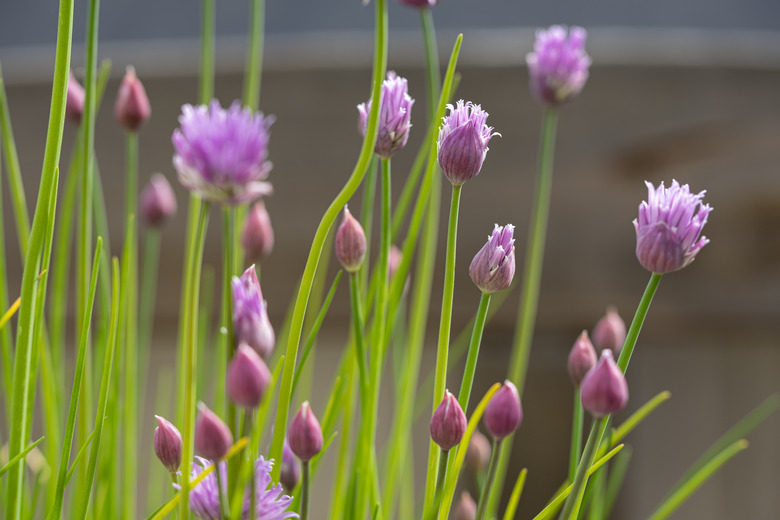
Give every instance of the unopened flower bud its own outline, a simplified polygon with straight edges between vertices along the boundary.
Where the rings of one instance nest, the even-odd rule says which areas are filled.
[[[490,139],[495,135],[500,135],[485,123],[489,113],[481,109],[480,105],[475,105],[470,102],[466,103],[461,99],[455,106],[447,105],[450,113],[443,118],[443,123],[439,131],[437,143],[438,161],[443,173],[454,186],[459,186],[479,174],[487,152]]]
[[[320,425],[317,419],[311,409],[307,400],[301,406],[298,412],[292,422],[288,431],[288,439],[291,450],[301,461],[306,462],[310,460],[321,451],[323,444],[323,437]]]
[[[456,507],[454,515],[454,520],[475,520],[477,512],[477,505],[471,496],[467,491],[463,491],[460,499]]]
[[[262,293],[253,264],[244,272],[240,278],[234,277],[232,281],[233,299],[233,323],[236,343],[244,342],[254,349],[263,359],[268,359],[275,345],[275,334],[267,313],[267,304],[262,298]]]
[[[612,350],[614,359],[618,359],[627,335],[625,323],[617,312],[615,307],[609,305],[605,315],[598,321],[593,330],[592,337],[593,345],[599,352],[605,349]]]
[[[599,418],[622,410],[628,402],[628,387],[624,375],[613,359],[612,350],[605,349],[601,353],[600,361],[583,379],[580,391],[583,408],[590,412],[594,417]]]
[[[198,403],[198,415],[195,426],[194,437],[195,448],[198,453],[207,459],[212,460],[218,460],[225,456],[228,452],[233,443],[233,437],[229,427],[214,413],[204,403]]]
[[[503,385],[493,396],[487,406],[484,413],[484,421],[488,430],[496,440],[500,440],[516,431],[520,425],[523,417],[523,413],[518,391],[514,384],[510,381],[506,380]]]
[[[76,79],[72,71],[70,71],[66,100],[66,117],[77,125],[80,124],[84,108],[85,98],[85,92],[83,88]]]
[[[598,360],[596,352],[588,336],[587,331],[583,331],[575,342],[569,354],[568,361],[568,371],[571,379],[575,387],[579,387],[586,374],[595,366]]]
[[[488,468],[492,450],[490,441],[480,431],[474,431],[470,440],[465,457],[465,463],[468,470],[474,474],[479,475],[484,473]]]
[[[364,231],[361,225],[351,214],[345,205],[342,221],[337,231],[335,242],[336,255],[345,270],[351,273],[357,272],[360,268],[365,256],[367,247],[366,238]]]
[[[115,116],[120,125],[128,131],[135,132],[151,116],[151,107],[143,85],[137,77],[133,67],[128,67],[125,75],[120,85],[115,105]]]
[[[397,75],[392,71],[388,71],[381,88],[381,101],[379,115],[375,153],[383,158],[388,159],[398,150],[404,147],[407,142],[411,125],[410,121],[411,111],[414,101],[408,94],[408,85],[406,79]],[[365,135],[371,107],[371,100],[358,106],[359,116],[359,129],[361,134]]]
[[[511,285],[515,270],[515,251],[513,234],[514,228],[511,224],[501,227],[495,224],[493,232],[487,242],[475,256],[470,264],[469,273],[474,283],[483,293],[490,294],[506,289]]]
[[[155,428],[153,441],[155,453],[158,458],[170,473],[175,474],[179,469],[181,463],[182,451],[182,438],[178,429],[171,423],[162,417],[154,415],[158,422],[159,426]]]
[[[555,107],[565,102],[580,93],[588,77],[588,71],[591,61],[584,48],[587,34],[582,27],[573,27],[569,30],[562,26],[552,26],[546,30],[541,29],[537,31],[533,52],[527,55],[526,60],[529,69],[531,90],[540,101],[548,106]]]
[[[288,440],[284,440],[282,459],[282,464],[280,470],[280,481],[284,487],[288,492],[292,491],[296,486],[300,480],[301,476],[301,469],[299,461],[295,457],[289,446]]]
[[[459,444],[465,432],[467,425],[467,419],[457,399],[449,391],[445,391],[445,396],[433,414],[430,424],[430,431],[433,441],[440,446],[443,451],[447,451]]]
[[[390,248],[388,254],[388,274],[389,278],[393,277],[402,263],[403,255],[401,250],[394,243]]]
[[[177,204],[174,192],[166,177],[159,173],[155,173],[141,194],[140,205],[141,212],[149,226],[154,227],[158,227],[171,217],[175,215],[177,208]]]
[[[272,379],[271,373],[264,362],[256,352],[245,343],[240,343],[236,352],[228,368],[226,385],[229,398],[235,403],[248,409],[254,409],[258,407]]]
[[[248,212],[241,238],[241,244],[247,257],[252,261],[258,261],[266,257],[271,253],[274,243],[274,234],[268,211],[262,201],[257,201]]]

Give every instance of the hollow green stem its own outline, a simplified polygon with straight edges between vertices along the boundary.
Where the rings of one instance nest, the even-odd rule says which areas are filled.
[[[236,348],[232,320],[232,290],[231,285],[232,281],[235,252],[234,248],[235,242],[235,208],[227,205],[223,210],[223,280],[221,329],[226,331],[221,340],[225,342],[224,357],[220,365],[220,370],[217,383],[223,389],[225,385],[226,370],[222,370],[222,366],[227,367],[234,354]],[[235,406],[228,399],[226,418],[233,434],[237,438],[239,432],[237,422],[237,415]],[[238,458],[233,458],[234,466]],[[233,472],[229,472],[231,477]]]
[[[208,104],[214,95],[215,58],[214,60],[215,46],[215,0],[203,0],[202,5],[201,59],[200,68],[199,100],[201,104]]]
[[[439,464],[437,480],[434,496],[434,507],[431,512],[431,519],[435,518],[440,507],[443,489],[447,474],[449,455],[449,451],[442,450],[439,457]]]
[[[582,499],[588,479],[587,474],[588,469],[592,466],[595,458],[596,450],[600,443],[607,426],[610,417],[609,415],[598,419],[594,419],[590,433],[580,461],[575,474],[571,492],[567,498],[558,520],[576,520],[578,515]]]
[[[226,508],[226,499],[225,494],[223,490],[223,478],[225,478],[222,473],[219,462],[217,461],[211,461],[215,467],[215,471],[217,483],[217,492],[218,500],[219,516],[221,519],[225,519],[229,518],[229,513]]]
[[[310,485],[310,462],[305,460],[302,464],[302,483],[301,490],[302,498],[301,505],[300,520],[308,520],[309,516],[309,507]]]
[[[636,345],[637,340],[655,293],[662,278],[662,274],[653,273],[650,278],[631,324],[619,357],[617,363],[621,370],[625,373]]]
[[[429,109],[429,117],[432,124],[436,122],[435,116],[437,108],[435,104],[441,90],[440,68],[432,9],[422,9],[420,13],[426,60],[426,76],[427,98]]]
[[[496,474],[497,465],[504,442],[504,440],[496,441],[494,438],[492,452],[487,474],[480,496],[477,512],[475,520],[484,520],[486,509],[487,509],[489,492],[493,485]]]
[[[245,70],[243,101],[244,105],[254,111],[258,109],[259,105],[264,43],[264,30],[265,0],[251,0],[251,7],[248,49]]]
[[[349,279],[352,313],[353,335],[355,346],[356,360],[358,368],[361,401],[365,401],[369,395],[366,359],[366,351],[365,340],[363,332],[363,320],[359,287],[358,273],[349,273]]]
[[[573,416],[569,465],[569,472],[568,481],[573,483],[579,459],[580,461],[582,446],[582,432],[584,419],[584,415],[580,395],[579,387],[574,390]]]
[[[472,387],[476,369],[483,332],[490,304],[491,294],[487,293],[482,293],[475,321],[462,381],[458,400],[462,409],[467,412]]]

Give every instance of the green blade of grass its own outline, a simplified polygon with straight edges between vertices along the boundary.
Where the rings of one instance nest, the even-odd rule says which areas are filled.
[[[26,455],[43,441],[44,437],[42,437],[37,440],[26,447],[23,451],[12,458],[7,462],[4,466],[0,467],[0,476],[7,472],[11,467],[25,457]]]

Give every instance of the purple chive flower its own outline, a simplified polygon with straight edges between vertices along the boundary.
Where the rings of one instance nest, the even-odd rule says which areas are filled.
[[[502,227],[495,224],[493,232],[486,243],[473,259],[469,268],[469,273],[474,283],[483,293],[490,294],[506,289],[511,285],[515,270],[515,253],[513,233],[515,227],[510,224]]]
[[[283,490],[280,484],[271,485],[270,473],[274,462],[260,457],[255,462],[256,502],[256,510],[254,515],[249,514],[251,505],[248,487],[243,506],[241,520],[283,520],[299,517],[296,513],[287,510],[292,502],[292,497],[283,494]],[[215,473],[211,472],[198,484],[189,493],[191,511],[197,517],[204,520],[216,520],[221,518],[219,506],[218,482]],[[194,466],[191,478],[195,478],[213,463],[196,456],[198,464]],[[227,491],[227,464],[223,461],[218,467],[222,477],[222,490],[223,496]],[[174,484],[175,489],[181,489],[178,484]]]
[[[475,520],[477,513],[477,505],[471,496],[467,491],[463,491],[460,499],[456,507],[454,515],[454,520]]]
[[[628,402],[628,388],[626,380],[621,370],[614,361],[611,350],[606,349],[601,352],[600,361],[583,379],[580,389],[583,408],[598,418],[622,410]]]
[[[636,256],[643,267],[652,272],[661,274],[679,270],[692,262],[698,253],[709,241],[706,237],[700,236],[703,228],[712,209],[709,205],[702,202],[705,191],[695,194],[691,193],[687,184],[682,186],[674,179],[669,189],[665,188],[663,182],[655,189],[651,183],[646,182],[648,189],[648,199],[640,204],[638,218],[633,221],[637,237]]]
[[[244,342],[254,349],[262,358],[268,359],[275,345],[275,334],[267,313],[267,304],[263,299],[258,279],[253,265],[246,270],[240,278],[234,277],[232,281],[233,303],[233,322],[235,338],[237,344]]]
[[[291,450],[301,461],[306,462],[310,460],[321,451],[323,444],[323,437],[321,427],[316,417],[311,409],[308,401],[304,401],[289,428],[287,437]]]
[[[233,436],[228,426],[213,412],[204,403],[198,403],[198,415],[195,426],[194,439],[195,448],[199,454],[210,460],[218,460],[226,455],[233,443]]]
[[[437,0],[396,0],[401,4],[420,9],[424,9],[436,6]]]
[[[120,125],[124,127],[127,131],[137,131],[148,119],[151,114],[151,109],[148,97],[142,84],[137,77],[133,67],[128,67],[125,75],[120,85],[115,105],[115,116]]]
[[[291,491],[296,487],[301,478],[301,468],[300,463],[292,451],[286,438],[284,440],[283,447],[282,462],[280,474],[280,481],[286,490]]]
[[[269,129],[274,120],[273,116],[266,117],[261,113],[254,114],[248,109],[243,109],[237,100],[228,110],[223,109],[217,100],[213,100],[209,106],[202,105],[195,107],[188,104],[184,105],[179,119],[180,127],[173,132],[172,140],[176,151],[173,162],[183,186],[200,195],[204,200],[226,204],[236,204],[248,201],[272,193],[271,184],[265,181],[271,169],[271,164],[267,159],[268,153]]]
[[[485,410],[483,418],[487,429],[496,440],[500,440],[516,431],[519,427],[522,421],[523,413],[518,391],[515,385],[507,379],[501,387],[492,397]]]
[[[253,261],[258,261],[270,254],[273,248],[275,238],[268,211],[262,201],[258,201],[249,210],[241,237],[241,244],[247,257]]]
[[[588,70],[592,60],[585,52],[584,47],[587,34],[582,27],[573,27],[567,32],[565,27],[555,25],[546,30],[541,29],[537,31],[533,52],[527,54],[526,61],[529,69],[531,90],[539,100],[550,106],[555,107],[577,95],[582,89],[588,77]]]
[[[338,228],[335,240],[335,245],[336,255],[345,270],[351,273],[357,272],[360,268],[363,262],[366,253],[367,245],[365,233],[360,223],[356,220],[345,205],[342,221]]]
[[[614,359],[619,358],[627,333],[625,323],[618,313],[614,306],[609,306],[605,315],[598,321],[593,330],[592,335],[593,346],[600,352],[605,349],[612,350]]]
[[[182,438],[178,429],[171,423],[162,417],[155,415],[159,425],[155,430],[153,440],[155,454],[168,471],[173,474],[177,472],[181,464],[182,450]]]
[[[233,402],[247,409],[257,409],[272,379],[272,375],[264,362],[256,352],[245,343],[240,343],[236,352],[228,368],[226,383],[227,394]]]
[[[66,117],[77,125],[80,124],[84,108],[85,98],[85,93],[84,89],[75,77],[71,70],[69,77],[66,101]]]
[[[447,105],[450,114],[443,118],[443,124],[439,131],[437,143],[438,157],[438,162],[444,174],[454,186],[459,186],[479,174],[487,152],[490,139],[495,135],[501,135],[486,124],[488,113],[481,109],[481,106],[459,100],[455,107]]]
[[[475,430],[471,437],[465,458],[465,464],[467,469],[475,475],[482,475],[488,468],[492,450],[490,441],[479,431]]]
[[[408,94],[407,79],[396,75],[394,71],[388,71],[387,76],[382,85],[377,139],[375,147],[375,153],[385,159],[390,158],[394,152],[405,146],[409,136],[411,110],[414,100]],[[365,135],[371,106],[371,100],[358,106],[359,116],[359,129],[362,135]]]
[[[596,352],[593,345],[589,339],[587,331],[583,331],[575,342],[569,354],[567,368],[572,381],[576,388],[580,386],[585,375],[596,365],[598,360]]]
[[[455,396],[448,391],[445,391],[445,395],[440,404],[435,411],[430,422],[430,432],[432,440],[444,451],[448,451],[459,444],[465,432],[467,425],[467,420],[465,414],[462,409]]]
[[[155,173],[141,194],[140,203],[140,207],[141,213],[149,226],[154,227],[159,227],[167,220],[175,215],[177,208],[176,198],[171,186],[166,177],[159,173]]]

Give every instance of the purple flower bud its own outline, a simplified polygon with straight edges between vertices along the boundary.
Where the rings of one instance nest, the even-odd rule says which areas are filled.
[[[627,335],[625,323],[619,315],[615,307],[609,305],[605,315],[598,321],[593,330],[592,336],[592,340],[595,347],[599,352],[605,349],[610,349],[613,353],[613,358],[618,359]]]
[[[465,432],[467,425],[467,419],[458,401],[449,391],[445,391],[444,397],[440,404],[435,411],[430,422],[430,431],[433,441],[440,446],[443,451],[447,451],[459,444]]]
[[[400,3],[407,6],[420,9],[424,9],[435,6],[438,0],[396,0]]]
[[[271,373],[264,362],[256,352],[245,343],[240,343],[236,352],[228,368],[226,386],[228,396],[235,403],[248,409],[254,409],[258,407],[272,379]]]
[[[463,491],[460,499],[456,507],[454,515],[454,520],[473,520],[476,518],[477,510],[477,505],[471,496],[467,491]]]
[[[267,304],[262,298],[260,286],[253,264],[242,274],[241,278],[234,277],[232,281],[233,297],[233,322],[236,344],[244,342],[254,349],[263,359],[268,359],[275,345],[275,334],[267,313]]]
[[[454,186],[459,186],[479,174],[487,152],[490,138],[500,133],[493,132],[493,128],[486,125],[488,113],[481,109],[481,106],[459,100],[455,107],[447,105],[450,114],[443,118],[443,124],[440,129],[437,142],[438,162],[444,174]]]
[[[268,211],[262,201],[258,201],[252,206],[247,216],[241,239],[241,244],[247,257],[253,261],[258,261],[270,254],[273,248],[274,242],[274,234]]]
[[[605,349],[601,353],[599,362],[584,378],[580,389],[583,408],[590,412],[596,418],[620,411],[625,407],[628,401],[628,387],[624,375],[613,359],[611,350]]]
[[[503,385],[493,396],[485,409],[484,420],[487,429],[496,440],[500,440],[516,431],[522,422],[523,414],[518,391],[514,384],[510,381],[506,380]]]
[[[465,463],[468,470],[474,474],[479,475],[485,472],[488,468],[492,450],[490,441],[480,431],[474,431],[468,446],[465,458]]]
[[[295,457],[289,446],[287,439],[285,439],[283,446],[282,464],[280,470],[280,481],[284,487],[288,492],[292,491],[297,485],[301,477],[301,469],[299,461]]]
[[[640,204],[638,218],[633,221],[637,238],[636,255],[643,267],[654,273],[666,273],[678,270],[692,262],[698,253],[709,241],[705,236],[700,236],[712,208],[707,204],[701,203],[706,191],[695,194],[691,193],[687,184],[682,186],[674,179],[671,186],[667,189],[662,182],[656,190],[651,183],[646,182],[648,189],[648,199]]]
[[[588,77],[588,70],[591,63],[590,57],[585,53],[584,47],[587,34],[582,27],[572,27],[567,36],[567,29],[562,26],[552,26],[547,30],[537,30],[534,48],[534,52],[527,54],[526,61],[529,69],[531,90],[541,102],[553,107],[560,105],[578,94],[582,89]]]
[[[410,121],[411,109],[414,101],[408,94],[407,79],[396,75],[394,71],[388,71],[387,78],[383,83],[381,90],[381,101],[378,126],[378,133],[374,151],[379,156],[386,159],[391,157],[393,153],[406,145],[411,125]],[[365,135],[368,120],[371,109],[371,100],[358,106],[359,116],[359,129],[362,135]]]
[[[194,437],[195,448],[198,453],[207,459],[212,460],[218,460],[226,455],[233,443],[233,436],[228,426],[214,413],[204,403],[198,403],[198,415],[195,426]]]
[[[233,205],[252,200],[272,193],[271,183],[265,182],[273,165],[267,160],[270,127],[275,119],[271,116],[265,117],[261,112],[254,113],[236,101],[225,111],[216,99],[208,106],[202,105],[195,107],[188,104],[183,106],[179,119],[180,127],[174,131],[172,139],[176,153],[173,159],[181,184],[207,201]]]
[[[301,406],[298,412],[292,422],[288,431],[288,440],[291,450],[301,461],[306,462],[310,460],[321,451],[323,444],[323,437],[320,425],[317,419],[311,409],[308,401],[305,401]]]
[[[66,100],[66,117],[79,126],[80,124],[84,108],[85,98],[85,92],[83,88],[76,79],[72,71],[70,71]]]
[[[146,121],[151,116],[151,107],[143,85],[137,77],[133,67],[128,67],[125,75],[120,85],[115,105],[115,116],[120,125],[124,127],[127,131],[133,132],[138,130]]]
[[[510,223],[501,228],[495,223],[493,232],[486,243],[473,259],[469,268],[469,273],[476,286],[484,293],[489,294],[506,289],[511,285],[515,270],[515,251],[513,235],[514,227]]]
[[[155,173],[141,194],[140,206],[141,212],[149,226],[154,227],[159,227],[167,220],[175,215],[177,208],[176,198],[171,186],[166,177],[159,173]]]
[[[162,417],[155,415],[159,425],[154,432],[154,449],[157,457],[170,473],[176,473],[179,469],[181,463],[182,451],[182,437],[178,429],[171,423]]]
[[[586,374],[595,366],[598,360],[595,350],[588,336],[587,331],[583,331],[575,342],[569,354],[568,361],[568,371],[571,379],[575,387],[579,387]]]
[[[367,247],[366,238],[364,231],[361,225],[351,214],[345,205],[342,221],[338,228],[335,240],[335,245],[336,255],[345,270],[351,273],[357,272],[360,268],[365,256]]]
[[[393,277],[402,263],[403,257],[402,251],[394,244],[390,246],[388,254],[388,274],[389,278]]]

